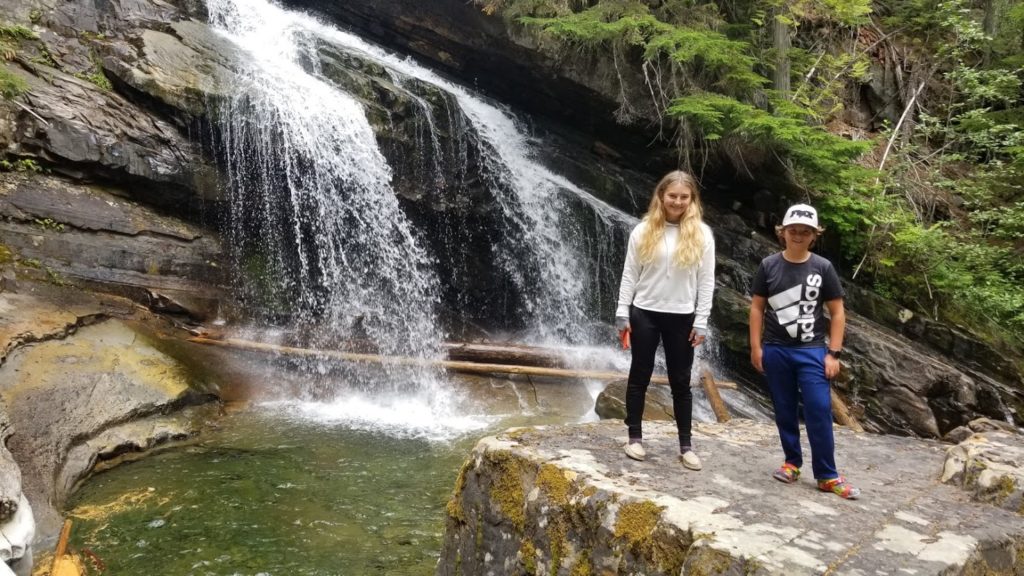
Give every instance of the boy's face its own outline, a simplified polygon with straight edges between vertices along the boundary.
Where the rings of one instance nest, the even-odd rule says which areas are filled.
[[[816,237],[816,230],[810,226],[799,224],[795,224],[784,227],[783,231],[783,235],[786,241],[786,246],[790,248],[809,248],[811,244]]]

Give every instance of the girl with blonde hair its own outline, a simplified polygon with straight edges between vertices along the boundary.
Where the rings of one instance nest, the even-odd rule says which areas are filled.
[[[629,439],[624,451],[628,457],[642,461],[646,456],[642,441],[642,422],[646,393],[653,370],[658,343],[663,343],[683,466],[698,471],[703,465],[693,449],[691,434],[692,402],[690,376],[695,350],[705,339],[714,288],[715,246],[711,230],[704,222],[698,187],[693,176],[678,170],[665,175],[655,188],[647,213],[630,235],[620,288],[616,318],[616,326],[625,342],[631,340],[632,359],[626,394],[626,422]]]

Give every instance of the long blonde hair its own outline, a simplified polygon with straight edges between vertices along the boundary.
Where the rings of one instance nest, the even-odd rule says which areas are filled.
[[[639,241],[639,256],[642,263],[652,263],[657,248],[663,241],[666,222],[663,200],[664,195],[671,185],[680,184],[690,189],[691,195],[691,203],[681,218],[679,224],[679,235],[674,260],[679,267],[695,266],[701,259],[704,247],[703,214],[698,187],[694,178],[686,172],[676,170],[667,174],[659,181],[652,196],[648,210],[643,220],[646,225]]]

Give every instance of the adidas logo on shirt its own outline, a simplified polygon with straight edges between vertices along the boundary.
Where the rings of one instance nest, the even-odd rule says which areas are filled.
[[[768,298],[768,303],[775,312],[779,324],[785,328],[790,337],[795,338],[799,337],[802,342],[810,342],[814,340],[815,312],[822,282],[822,277],[818,274],[810,274],[806,279],[804,284],[798,284],[782,292]]]

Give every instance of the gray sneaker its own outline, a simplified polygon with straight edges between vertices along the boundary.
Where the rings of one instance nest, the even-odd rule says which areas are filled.
[[[691,450],[684,453],[679,457],[683,464],[687,469],[698,471],[702,469],[702,464],[700,459],[695,452]]]
[[[627,443],[624,447],[625,454],[630,458],[635,460],[642,461],[646,459],[646,453],[641,443]]]

